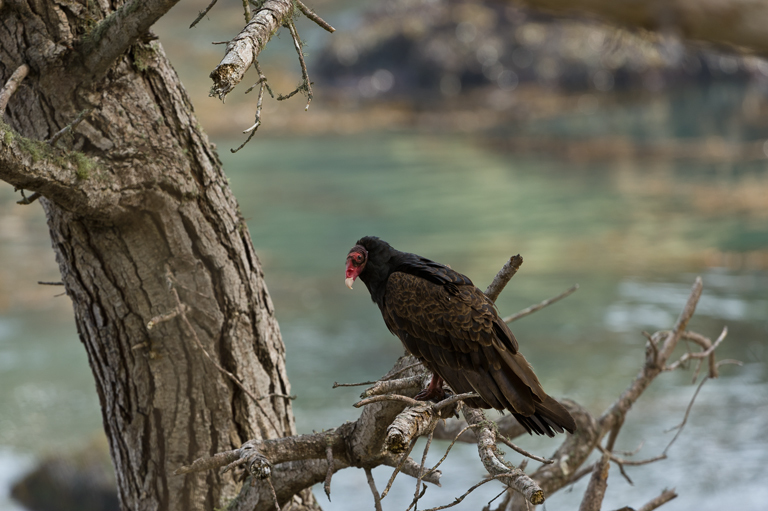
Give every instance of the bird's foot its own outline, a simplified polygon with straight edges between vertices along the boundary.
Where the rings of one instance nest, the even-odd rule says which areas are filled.
[[[428,401],[433,400],[438,402],[443,400],[446,396],[445,390],[441,388],[439,389],[432,389],[429,387],[424,389],[415,396],[414,399],[420,401]]]
[[[414,399],[421,401],[435,400],[439,402],[445,398],[446,394],[443,388],[443,380],[437,374],[433,374],[432,378],[427,388],[418,393]]]

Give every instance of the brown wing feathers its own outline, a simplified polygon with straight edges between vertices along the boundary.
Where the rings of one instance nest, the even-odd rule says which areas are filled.
[[[477,392],[482,398],[469,401],[470,406],[510,410],[528,431],[553,436],[555,431],[575,431],[575,423],[566,409],[544,392],[530,365],[518,351],[517,342],[508,327],[501,321],[492,304],[474,285],[455,280],[448,285],[441,285],[412,274],[395,271],[389,277],[383,302],[380,306],[386,323],[390,330],[399,337],[409,351],[430,369],[442,377],[456,393]]]

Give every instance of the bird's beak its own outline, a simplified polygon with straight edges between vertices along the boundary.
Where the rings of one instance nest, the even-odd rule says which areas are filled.
[[[364,268],[364,264],[360,266],[355,266],[351,258],[348,257],[346,265],[345,277],[345,285],[351,290],[354,282]]]

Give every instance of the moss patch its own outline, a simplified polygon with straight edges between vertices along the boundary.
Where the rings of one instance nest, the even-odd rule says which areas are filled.
[[[97,163],[93,160],[89,158],[83,153],[75,151],[68,155],[70,160],[75,166],[75,172],[78,179],[87,180],[91,175],[92,171],[97,168]]]

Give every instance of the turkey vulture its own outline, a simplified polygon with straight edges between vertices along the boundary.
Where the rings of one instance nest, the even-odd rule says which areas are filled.
[[[573,433],[576,427],[574,420],[562,405],[546,394],[528,362],[518,350],[517,340],[498,314],[492,301],[465,276],[446,266],[414,254],[398,251],[377,237],[368,236],[359,240],[349,253],[346,262],[346,284],[350,289],[358,276],[369,290],[372,300],[378,305],[388,329],[401,340],[407,350],[433,373],[431,383],[415,398],[422,400],[444,397],[443,380],[457,393],[476,392],[480,397],[465,400],[469,406],[510,411],[528,432],[551,436],[564,430]]]

